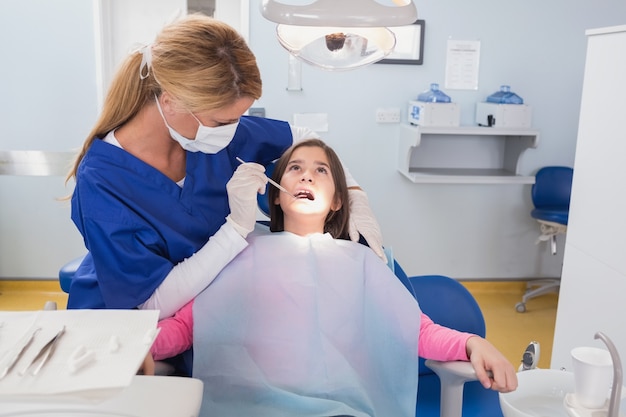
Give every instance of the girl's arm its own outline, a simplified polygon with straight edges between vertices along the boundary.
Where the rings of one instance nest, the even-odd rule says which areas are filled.
[[[192,300],[175,313],[174,316],[158,321],[157,326],[160,331],[150,350],[154,360],[161,360],[175,356],[191,348],[193,344],[193,300]]]
[[[451,361],[455,360],[470,361],[476,373],[477,378],[485,388],[491,389],[501,392],[509,392],[517,389],[517,379],[515,371],[510,362],[489,341],[477,335],[457,331],[434,323],[429,317],[422,313],[418,346],[420,356],[426,359],[431,359],[441,361]]]
[[[456,330],[436,324],[426,315],[422,312],[421,317],[418,350],[419,356],[426,359],[431,359],[441,361],[447,361],[456,360],[469,361],[466,348],[467,340],[474,335],[469,333],[460,332]]]

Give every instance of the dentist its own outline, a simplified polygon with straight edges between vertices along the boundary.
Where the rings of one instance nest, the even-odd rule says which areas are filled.
[[[245,237],[253,229],[256,217],[256,194],[264,191],[267,181],[263,166],[276,159],[294,142],[316,135],[305,129],[294,128],[285,122],[243,115],[261,94],[262,84],[255,58],[242,37],[230,26],[205,16],[189,15],[163,29],[153,44],[130,55],[122,64],[112,82],[100,116],[83,145],[67,179],[76,181],[71,201],[72,219],[83,237],[88,253],[76,273],[69,292],[68,308],[160,309],[160,318],[169,317],[208,285],[222,268],[247,246]],[[347,178],[350,187],[351,239],[356,240],[360,233],[383,260],[381,230],[369,207],[366,195],[351,178]],[[191,366],[188,354],[177,367],[187,373]],[[239,164],[236,157],[257,163]]]

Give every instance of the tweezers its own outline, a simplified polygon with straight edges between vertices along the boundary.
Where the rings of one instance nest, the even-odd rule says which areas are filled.
[[[24,375],[35,363],[39,362],[35,369],[30,373],[34,376],[38,374],[41,369],[52,355],[56,346],[56,345],[61,337],[65,332],[65,326],[63,326],[55,336],[49,341],[45,344],[31,362],[26,368],[20,372],[20,375]]]
[[[3,379],[12,369],[22,356],[23,354],[32,342],[36,333],[42,329],[39,327],[34,329],[31,333],[26,339],[21,346],[16,349],[14,354],[12,358],[8,362],[4,369],[0,373],[0,379]]]

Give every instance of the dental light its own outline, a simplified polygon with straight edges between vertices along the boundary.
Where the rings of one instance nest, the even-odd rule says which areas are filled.
[[[310,64],[328,70],[347,70],[370,64],[382,59],[392,52],[396,42],[394,33],[386,26],[401,26],[413,24],[417,19],[417,9],[411,0],[279,0],[262,0],[261,13],[265,18],[278,24],[276,31],[279,43],[293,55]]]

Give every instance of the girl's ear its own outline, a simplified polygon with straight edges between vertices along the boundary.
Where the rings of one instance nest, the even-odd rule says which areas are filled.
[[[337,195],[334,199],[334,200],[330,207],[332,211],[339,211],[342,207],[342,202],[341,200]]]

